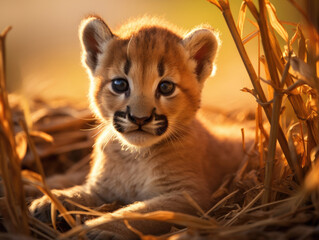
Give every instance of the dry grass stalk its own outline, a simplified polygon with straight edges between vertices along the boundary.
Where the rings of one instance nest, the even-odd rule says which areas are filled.
[[[242,32],[243,21],[245,8],[241,8],[239,16],[239,28],[236,28],[229,5],[228,1],[221,0],[219,1],[210,1],[218,7],[222,12],[250,77],[255,91],[271,125],[268,146],[268,151],[265,163],[265,181],[264,179],[265,193],[263,199],[264,204],[272,200],[271,196],[273,176],[273,172],[277,137],[290,168],[297,176],[299,183],[303,181],[303,175],[307,170],[300,163],[296,163],[296,158],[292,159],[291,154],[293,145],[288,146],[287,140],[281,127],[279,122],[279,118],[281,114],[282,98],[284,93],[288,93],[283,90],[285,84],[289,89],[294,83],[292,76],[288,71],[291,60],[290,56],[292,48],[291,44],[296,40],[298,31],[299,31],[300,41],[298,52],[302,60],[310,54],[306,52],[305,45],[305,39],[299,25],[293,38],[289,41],[287,32],[277,17],[275,7],[267,0],[258,0],[259,10],[251,0],[244,0],[242,6],[247,6],[250,11],[257,22],[265,57],[264,66],[274,93],[273,99],[269,104],[264,104],[268,102],[262,89],[257,76],[244,47],[243,41],[240,37],[240,32]],[[318,130],[317,117],[311,117],[310,113],[305,104],[300,93],[290,91],[287,95],[297,117],[306,124],[308,131],[307,151],[309,151],[318,145]],[[275,35],[275,30],[286,42],[288,47],[289,55],[287,59],[282,58],[283,54]],[[317,34],[313,33],[314,29],[310,27],[312,34],[309,36],[313,36]],[[312,46],[319,45],[314,40]],[[281,80],[279,80],[278,72],[281,76]],[[263,154],[260,148],[260,154]]]
[[[36,151],[35,146],[29,134],[29,132],[26,124],[25,121],[21,120],[20,123],[22,125],[23,129],[27,136],[28,142],[29,145],[34,156],[38,171],[40,172],[40,175],[37,180],[41,180],[39,181],[42,183],[37,186],[39,190],[48,196],[53,204],[51,206],[51,218],[54,225],[55,227],[55,222],[56,216],[55,217],[56,208],[60,213],[65,214],[64,218],[68,224],[72,227],[76,226],[74,218],[70,215],[64,213],[67,213],[67,210],[51,191],[49,187],[46,182],[45,177],[44,169],[43,169],[41,161]]]
[[[116,215],[112,215],[111,213],[99,215],[104,217],[103,221],[96,223],[89,223],[74,227],[70,230],[59,237],[59,239],[66,239],[88,231],[99,226],[108,222],[123,220],[149,220],[162,221],[196,229],[209,230],[214,229],[218,227],[215,222],[203,219],[189,215],[175,212],[165,211],[156,211],[152,212],[143,214],[137,213],[126,213],[120,216]],[[87,214],[87,212],[73,211],[69,213]]]
[[[239,52],[247,71],[250,78],[255,91],[258,96],[259,101],[262,103],[266,103],[268,102],[263,90],[260,84],[259,79],[254,69],[249,57],[243,44],[240,36],[237,30],[230,8],[228,1],[220,0],[218,2],[221,7],[222,12],[226,22],[229,28],[237,48]],[[292,166],[291,159],[289,151],[288,144],[283,131],[279,125],[278,130],[278,140],[289,164]],[[267,117],[269,121],[271,121],[272,115],[272,107],[268,104],[262,104]],[[246,1],[248,7],[255,18],[259,18],[257,9],[252,2]],[[208,0],[213,3],[216,1],[213,2]]]
[[[16,150],[15,134],[13,130],[12,116],[8,101],[8,94],[6,91],[5,68],[5,37],[11,28],[9,27],[1,33],[0,38],[0,121],[0,163],[2,179],[4,184],[5,197],[4,199],[6,207],[7,217],[4,223],[12,232],[27,234],[29,234],[28,221],[26,213],[26,204],[24,196],[23,186],[21,176],[20,160]]]
[[[257,202],[261,197],[264,192],[264,190],[261,190],[259,194],[248,204],[239,212],[230,220],[225,224],[223,225],[226,226],[230,226],[237,220],[239,216],[243,214]]]

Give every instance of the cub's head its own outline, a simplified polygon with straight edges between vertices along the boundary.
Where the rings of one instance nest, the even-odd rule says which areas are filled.
[[[139,147],[145,147],[153,145],[165,139],[174,139],[187,132],[200,105],[200,95],[205,79],[211,74],[214,60],[218,47],[218,39],[213,31],[207,28],[198,28],[183,36],[176,33],[158,20],[144,18],[130,23],[122,27],[117,33],[113,33],[101,18],[93,16],[83,20],[80,29],[80,38],[83,50],[83,64],[87,69],[91,79],[90,96],[92,108],[97,116],[106,123],[111,125],[114,132],[125,145]]]

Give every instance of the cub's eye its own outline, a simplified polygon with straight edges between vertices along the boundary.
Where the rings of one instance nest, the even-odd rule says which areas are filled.
[[[120,93],[124,93],[129,90],[129,85],[126,79],[121,78],[117,78],[117,79],[112,80],[112,87],[113,91],[120,94]]]
[[[159,83],[157,91],[162,95],[164,96],[168,96],[172,94],[175,90],[175,84],[173,82],[169,81],[163,81]]]

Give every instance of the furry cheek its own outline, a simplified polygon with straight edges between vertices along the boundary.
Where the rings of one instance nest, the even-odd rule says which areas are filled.
[[[117,110],[122,109],[125,105],[126,100],[124,94],[119,95],[115,95],[106,87],[108,86],[105,86],[97,92],[95,96],[96,107],[95,111],[97,111],[102,115],[104,119],[110,119]]]

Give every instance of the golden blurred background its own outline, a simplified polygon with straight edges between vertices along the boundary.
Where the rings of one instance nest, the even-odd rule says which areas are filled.
[[[244,108],[250,109],[255,108],[252,97],[248,94],[239,90],[244,87],[252,88],[249,79],[220,11],[206,0],[103,0],[29,0],[0,0],[0,31],[9,25],[13,27],[7,38],[7,78],[9,90],[16,92],[23,92],[27,97],[40,96],[51,98],[66,96],[81,100],[85,99],[88,88],[88,79],[80,61],[80,44],[78,38],[78,26],[82,18],[93,13],[101,16],[113,30],[129,18],[141,16],[146,14],[160,16],[185,29],[190,29],[202,23],[208,23],[220,32],[222,46],[217,59],[217,71],[215,76],[207,81],[203,93],[203,104],[229,110],[233,109]],[[301,18],[288,0],[272,0],[280,19],[284,21],[299,22]],[[249,54],[256,65],[258,55],[256,39],[245,44]],[[230,0],[235,19],[236,21],[242,0]],[[254,30],[253,25],[246,21],[245,26],[244,36]],[[253,20],[252,16],[246,15],[249,19]],[[289,38],[293,33],[289,31]],[[302,0],[296,2],[302,3]]]

